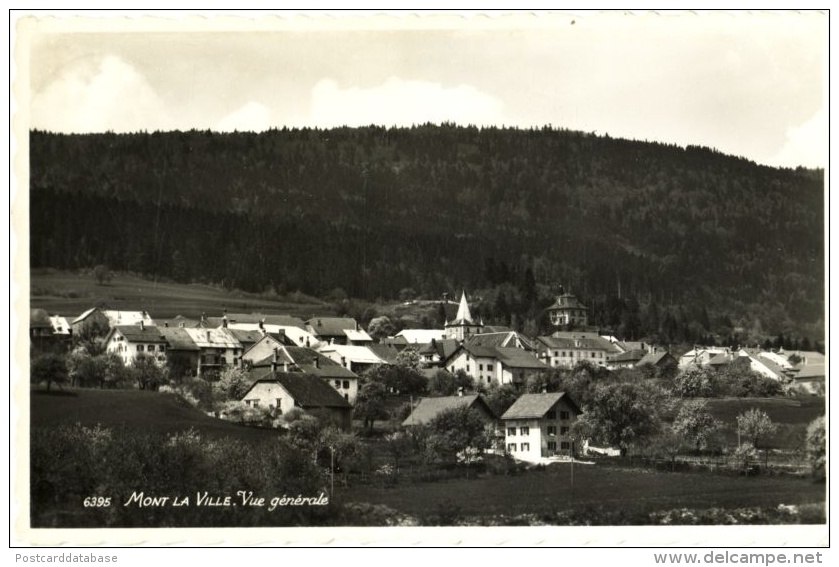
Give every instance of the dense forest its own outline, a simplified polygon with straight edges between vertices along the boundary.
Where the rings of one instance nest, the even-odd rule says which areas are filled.
[[[326,297],[337,288],[358,299],[397,298],[406,288],[427,299],[464,289],[481,294],[479,309],[489,319],[537,325],[557,286],[562,283],[592,308],[592,323],[621,330],[628,338],[652,337],[686,341],[729,340],[738,333],[759,340],[780,335],[821,340],[824,332],[824,171],[770,168],[706,148],[631,141],[560,129],[475,128],[445,124],[397,128],[282,129],[257,134],[198,131],[161,133],[64,135],[35,131],[30,136],[31,266],[76,269],[98,265],[179,281],[203,281],[249,291],[299,291]]]

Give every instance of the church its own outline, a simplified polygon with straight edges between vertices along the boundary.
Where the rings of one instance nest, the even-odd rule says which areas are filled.
[[[480,334],[483,328],[483,322],[474,322],[469,308],[464,291],[462,294],[458,310],[455,319],[450,322],[447,321],[444,326],[446,338],[462,341],[473,335]]]

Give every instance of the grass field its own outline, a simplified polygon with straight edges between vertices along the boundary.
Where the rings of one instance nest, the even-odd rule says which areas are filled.
[[[168,433],[194,429],[202,436],[208,438],[231,437],[243,440],[258,441],[277,437],[278,431],[271,429],[264,429],[242,426],[209,416],[179,400],[175,395],[148,391],[130,390],[66,389],[47,392],[39,390],[30,392],[30,411],[31,428],[53,428],[66,424],[80,423],[86,426],[100,424],[104,426],[153,433],[161,432]]]
[[[57,314],[73,319],[90,307],[104,302],[110,309],[146,310],[155,318],[170,318],[180,315],[197,319],[203,312],[210,316],[220,316],[225,307],[229,312],[257,312],[298,316],[305,320],[315,314],[332,315],[332,307],[328,304],[305,296],[273,297],[226,290],[212,286],[200,284],[181,284],[170,282],[157,282],[126,274],[116,274],[108,284],[98,285],[90,273],[52,270],[35,270],[31,272],[30,291],[31,308],[43,308],[52,315]]]
[[[702,509],[715,507],[734,508],[758,506],[776,507],[780,504],[825,503],[825,486],[806,479],[786,477],[741,477],[703,473],[671,473],[611,468],[607,466],[578,464],[573,466],[574,481],[571,485],[571,464],[559,463],[542,470],[529,471],[516,476],[490,476],[473,480],[460,479],[434,483],[423,483],[385,488],[362,486],[343,489],[341,495],[344,500],[386,505],[401,512],[420,517],[434,514],[442,507],[455,508],[461,516],[480,516],[555,513],[559,511],[595,507],[622,511],[630,515],[684,507]]]

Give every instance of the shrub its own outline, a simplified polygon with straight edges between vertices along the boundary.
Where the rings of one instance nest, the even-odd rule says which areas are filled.
[[[825,420],[824,416],[820,416],[811,422],[807,427],[806,442],[807,457],[810,465],[813,478],[817,480],[825,480],[826,476],[826,433]]]

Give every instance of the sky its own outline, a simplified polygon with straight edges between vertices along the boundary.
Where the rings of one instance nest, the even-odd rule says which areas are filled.
[[[826,167],[828,154],[827,72],[828,16],[820,13],[766,12],[665,13],[579,12],[478,16],[262,18],[126,19],[103,16],[78,20],[35,18],[18,27],[19,50],[27,55],[29,123],[32,128],[61,132],[118,132],[198,129],[256,131],[282,127],[399,126],[442,121],[481,126],[540,127],[546,125],[632,139],[705,146],[772,166]]]

